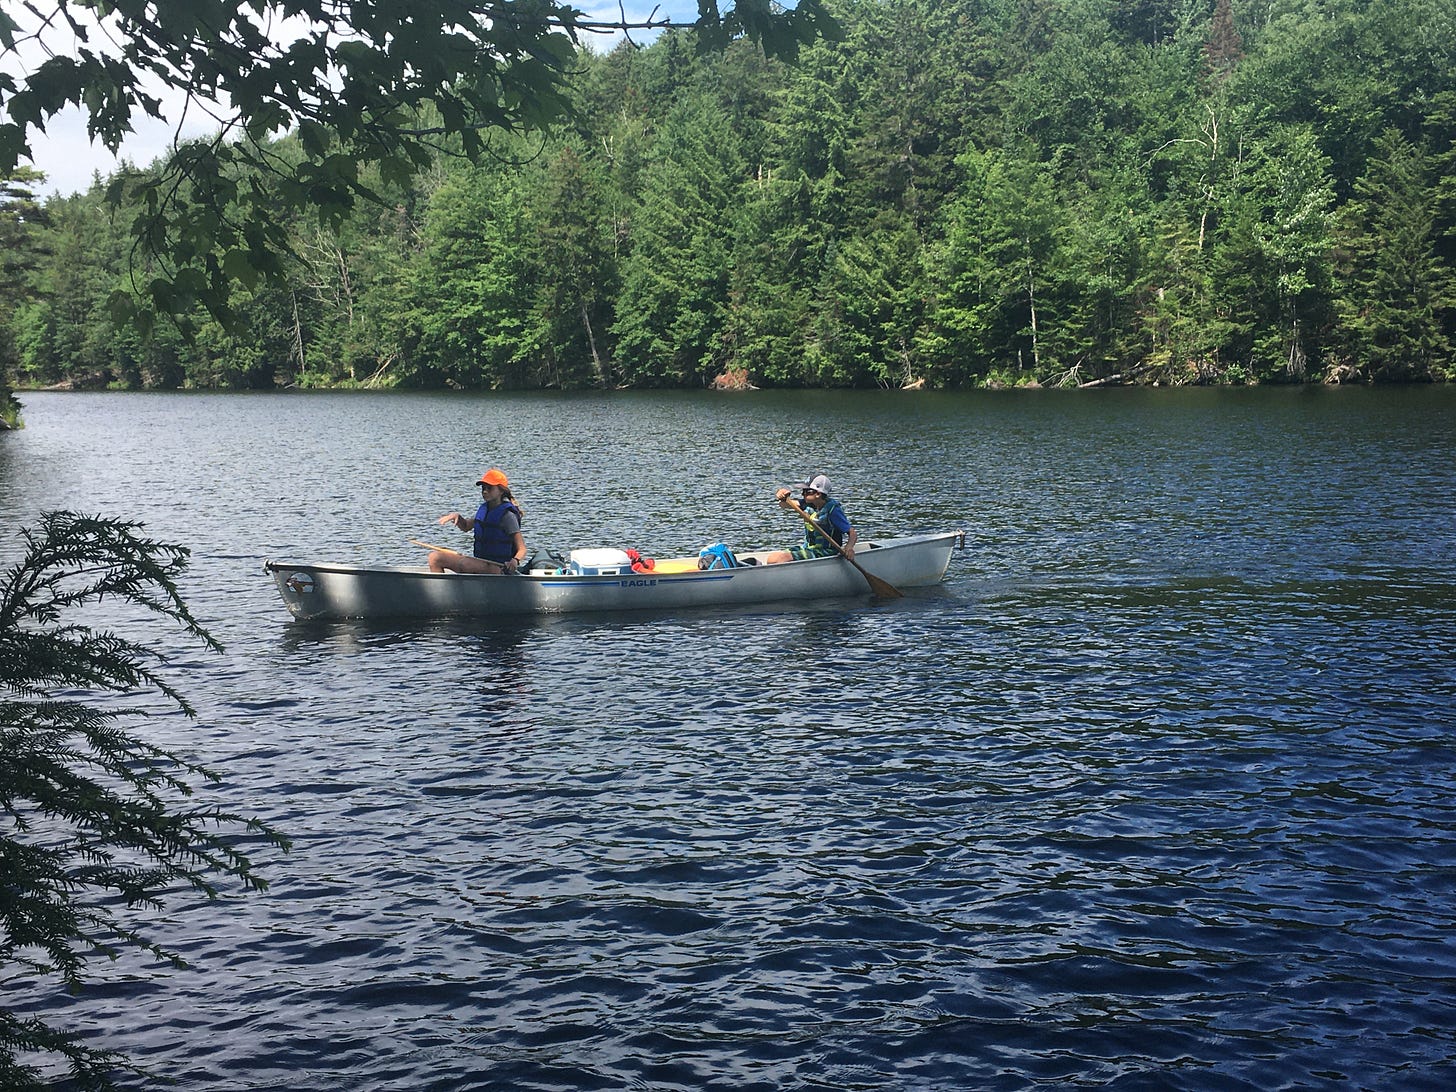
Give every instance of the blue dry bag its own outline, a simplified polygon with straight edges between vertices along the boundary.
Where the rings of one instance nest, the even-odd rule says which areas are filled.
[[[720,542],[705,547],[699,552],[698,566],[699,570],[718,569],[726,569],[738,567],[738,562],[733,553],[726,545]]]

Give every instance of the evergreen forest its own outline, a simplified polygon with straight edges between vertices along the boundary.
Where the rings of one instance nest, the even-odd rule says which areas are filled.
[[[578,57],[570,119],[542,137],[492,136],[489,156],[475,165],[448,144],[409,182],[369,179],[380,200],[357,207],[337,229],[300,215],[285,277],[247,282],[230,328],[201,311],[142,334],[114,303],[145,285],[147,258],[135,248],[126,187],[98,178],[87,193],[41,200],[33,171],[0,182],[0,368],[14,387],[220,388],[387,386],[474,389],[707,387],[931,387],[1452,381],[1456,371],[1456,7],[1436,0],[832,0],[840,40],[813,42],[790,65],[745,42],[703,53],[686,30]],[[300,154],[294,134],[276,144],[280,159]]]

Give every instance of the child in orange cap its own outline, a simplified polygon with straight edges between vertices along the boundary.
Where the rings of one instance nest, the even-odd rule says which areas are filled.
[[[453,524],[458,530],[475,533],[473,556],[451,551],[433,550],[426,562],[432,572],[450,571],[485,574],[514,573],[527,554],[521,527],[522,513],[511,492],[507,476],[499,468],[490,468],[477,481],[482,493],[482,502],[471,520],[455,511],[438,518],[439,525]]]

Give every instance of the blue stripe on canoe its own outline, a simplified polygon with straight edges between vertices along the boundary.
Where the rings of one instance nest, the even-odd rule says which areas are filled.
[[[621,581],[652,581],[656,583],[677,583],[690,581],[697,582],[732,579],[735,574],[728,572],[710,575],[705,572],[700,574],[685,574],[681,576],[662,575],[654,576],[649,573],[626,576],[600,576],[575,580],[552,577],[541,577],[529,578],[554,587],[599,587],[622,586]],[[642,583],[634,584],[630,583],[626,586],[650,586]]]

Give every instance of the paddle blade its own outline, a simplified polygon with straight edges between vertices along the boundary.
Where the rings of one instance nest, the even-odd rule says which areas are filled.
[[[884,598],[898,598],[903,597],[903,592],[887,582],[867,572],[862,567],[855,565],[865,577],[875,595]]]

